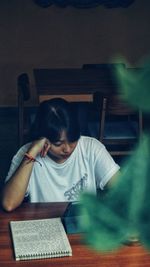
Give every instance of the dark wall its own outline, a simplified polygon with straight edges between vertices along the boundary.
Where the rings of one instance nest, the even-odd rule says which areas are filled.
[[[33,0],[0,0],[0,79],[1,89],[0,106],[15,106],[17,98],[16,79],[17,75],[22,72],[28,72],[34,88],[34,82],[32,75],[32,69],[45,67],[54,68],[62,68],[69,67],[73,68],[80,67],[86,63],[108,63],[115,55],[120,54],[126,58],[133,66],[139,64],[139,61],[150,52],[150,33],[149,29],[150,21],[150,1],[144,0],[136,0],[131,6],[126,9],[121,8],[111,9],[106,9],[101,6],[91,9],[77,9],[70,7],[63,9],[54,6],[44,9],[34,4]],[[29,105],[36,104],[36,95],[33,87],[32,92],[32,97]]]

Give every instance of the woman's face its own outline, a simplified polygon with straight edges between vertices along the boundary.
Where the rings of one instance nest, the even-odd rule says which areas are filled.
[[[55,143],[51,143],[51,146],[48,152],[49,157],[53,159],[54,161],[58,163],[62,163],[66,161],[70,156],[74,150],[76,146],[78,141],[72,142],[68,142],[66,134],[65,130],[64,132],[63,130],[59,140]]]

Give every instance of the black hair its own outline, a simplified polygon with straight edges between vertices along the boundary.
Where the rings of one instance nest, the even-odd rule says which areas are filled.
[[[75,109],[71,103],[61,98],[52,98],[54,99],[47,100],[42,102],[39,107],[37,113],[37,115],[33,124],[31,132],[31,139],[34,140],[38,139],[42,137],[46,137],[49,141],[53,143],[57,142],[60,138],[62,131],[65,130],[67,138],[69,142],[73,142],[77,141],[80,137],[80,128],[77,113]]]

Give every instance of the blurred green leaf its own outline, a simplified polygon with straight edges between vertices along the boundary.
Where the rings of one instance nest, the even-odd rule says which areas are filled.
[[[117,182],[108,193],[103,196],[98,198],[95,196],[88,194],[83,194],[81,198],[81,209],[80,211],[82,215],[79,224],[84,233],[84,237],[87,243],[96,250],[105,251],[111,251],[118,248],[128,241],[132,237],[137,234],[144,247],[150,250],[150,181],[149,177],[150,173],[150,134],[148,131],[141,139],[133,154],[124,165],[121,169],[121,173]],[[123,64],[118,64],[114,70],[120,92],[124,100],[128,102],[133,108],[140,109],[145,113],[150,113],[150,61],[146,61],[141,69],[124,68]]]
[[[81,206],[81,209],[82,219],[79,223],[82,232],[83,231],[84,232],[84,236],[85,240],[89,246],[97,250],[104,251],[110,251],[116,249],[121,246],[126,239],[125,236],[126,222],[116,214],[110,210],[107,206],[100,202],[95,196],[86,194],[82,196],[82,200],[83,206]]]
[[[141,67],[143,68],[135,69],[135,70],[131,68],[125,68],[120,64],[117,65],[119,66],[116,66],[114,74],[115,74],[118,85],[120,92],[123,96],[124,100],[126,100],[130,105],[143,111],[149,113],[150,111],[150,63],[146,63],[146,64]]]
[[[150,248],[150,235],[147,235],[147,232],[150,227],[150,202],[149,198],[150,186],[149,174],[150,169],[149,165],[150,153],[150,135],[144,135],[135,152],[129,159],[123,167],[119,178],[117,182],[105,196],[97,198],[98,197],[88,194],[83,194],[81,198],[81,207],[82,221],[79,222],[80,227],[85,234],[84,235],[87,244],[98,250],[104,251],[108,251],[116,249],[123,245],[128,239],[136,233],[140,236],[141,242],[143,242],[144,246]]]
[[[138,221],[138,227],[140,234],[140,240],[144,247],[150,250],[150,176],[150,141],[148,142],[147,143],[147,153],[143,154],[143,161],[147,162],[147,168],[144,169],[146,170],[143,170],[144,175],[142,176],[141,177],[141,185],[144,181],[145,187],[144,193],[143,195],[142,208],[140,209]]]

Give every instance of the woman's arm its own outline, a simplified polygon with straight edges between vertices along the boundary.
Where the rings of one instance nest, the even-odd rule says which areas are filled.
[[[4,186],[2,194],[2,204],[3,208],[7,211],[11,211],[18,207],[22,202],[24,198],[27,189],[31,174],[33,168],[34,162],[29,159],[25,157],[24,157],[21,163],[15,172],[6,183]],[[28,154],[34,158],[40,153],[43,157],[46,155],[48,150],[49,150],[50,144],[46,138],[42,138],[42,139],[36,141],[31,144],[31,146],[27,152]]]
[[[106,186],[107,188],[111,188],[118,180],[121,173],[119,169],[111,178],[108,182]]]
[[[117,183],[118,179],[121,179],[119,177],[121,173],[119,169],[111,178],[106,185],[104,189],[105,190],[97,189],[97,195],[100,196],[107,194],[107,193],[113,186],[114,185]]]

